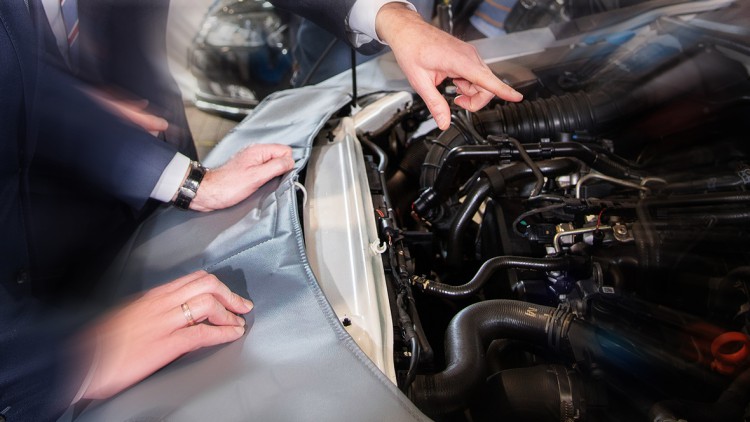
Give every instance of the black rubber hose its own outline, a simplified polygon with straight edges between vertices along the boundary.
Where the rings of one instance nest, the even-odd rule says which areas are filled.
[[[483,286],[497,270],[513,268],[546,271],[556,271],[577,268],[585,264],[585,260],[580,257],[567,256],[546,258],[537,258],[513,256],[502,256],[492,258],[484,262],[473,278],[465,284],[456,286],[442,283],[417,276],[412,276],[412,283],[418,286],[427,294],[444,297],[461,298],[472,295],[479,291]]]
[[[428,415],[442,414],[463,408],[472,394],[485,378],[485,351],[492,340],[500,338],[512,338],[543,345],[547,342],[546,328],[552,319],[555,308],[517,301],[507,300],[490,300],[468,306],[458,313],[451,321],[446,331],[445,341],[446,369],[436,374],[417,376],[412,385],[411,396],[414,403]]]
[[[583,384],[575,373],[561,365],[545,365],[525,368],[516,368],[504,370],[490,377],[487,382],[493,392],[496,403],[494,407],[498,413],[498,420],[527,421],[548,421],[553,422],[579,420],[586,420],[585,416],[588,398]],[[529,393],[533,387],[533,394]]]
[[[421,186],[425,189],[413,204],[413,210],[422,217],[426,217],[433,208],[448,198],[453,192],[451,188],[454,184],[461,164],[468,161],[489,162],[507,159],[518,161],[522,159],[520,151],[515,148],[507,148],[502,143],[497,145],[464,145],[455,147],[440,156],[437,163],[428,161],[435,155],[429,153],[424,168]],[[638,179],[641,175],[641,171],[610,159],[606,154],[594,150],[583,144],[572,142],[556,142],[552,143],[523,144],[523,148],[530,158],[537,160],[564,157],[576,158],[582,161],[590,167],[602,173],[613,177],[625,179]],[[433,148],[439,145],[441,149],[446,147],[441,143],[437,143]],[[434,175],[434,179],[430,181],[430,175]],[[432,169],[428,174],[427,168]]]
[[[447,199],[454,191],[452,187],[456,181],[461,164],[468,161],[487,162],[495,162],[501,158],[499,147],[487,145],[462,145],[451,147],[460,136],[453,139],[446,145],[440,138],[432,144],[422,167],[422,174],[420,178],[421,187],[425,188],[413,205],[413,209],[418,215],[425,217],[429,211]],[[456,131],[448,131],[444,133],[459,133]]]
[[[541,159],[561,157],[571,157],[579,159],[594,169],[600,172],[614,177],[628,179],[637,179],[642,176],[642,172],[638,169],[629,166],[611,159],[605,153],[596,151],[586,145],[575,142],[555,142],[551,143],[524,144],[527,153],[534,159]],[[520,159],[518,152],[511,149],[507,154],[510,154],[510,158],[516,160]]]
[[[453,220],[448,237],[447,256],[446,260],[448,264],[455,267],[461,264],[463,251],[462,243],[464,234],[468,225],[477,211],[490,194],[492,189],[491,182],[486,178],[482,177],[472,188],[467,194],[465,199],[458,214]]]
[[[495,196],[503,195],[507,184],[530,176],[536,172],[525,163],[519,163],[501,169],[494,167],[486,168],[479,180],[468,193],[458,213],[452,222],[448,238],[447,255],[447,261],[449,265],[457,266],[461,264],[463,250],[461,241],[466,228],[484,200],[491,194]],[[547,160],[535,163],[536,168],[542,176],[553,177],[564,174],[569,174],[578,170],[580,166],[578,162],[568,159],[558,159],[554,160]]]
[[[631,114],[634,109],[633,104],[638,104],[637,100],[615,92],[611,94],[601,91],[590,93],[578,92],[542,99],[507,104],[477,114],[475,123],[480,132],[490,134],[506,134],[526,142],[538,141],[543,138],[551,138],[562,132],[573,132],[581,130],[593,130],[614,120]]]

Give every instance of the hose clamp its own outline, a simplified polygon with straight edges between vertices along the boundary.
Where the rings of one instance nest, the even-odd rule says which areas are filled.
[[[573,382],[570,375],[566,369],[556,365],[550,365],[549,370],[554,373],[558,384],[559,397],[560,403],[560,422],[573,422],[580,418],[580,413],[575,404],[573,392]]]

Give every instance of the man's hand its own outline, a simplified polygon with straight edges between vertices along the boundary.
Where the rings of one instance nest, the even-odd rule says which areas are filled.
[[[423,21],[420,15],[400,3],[388,3],[381,8],[376,19],[376,30],[379,37],[391,47],[398,63],[415,91],[422,97],[441,130],[448,129],[450,122],[450,108],[445,100],[435,87],[447,78],[452,78],[460,94],[455,100],[456,104],[471,111],[476,111],[485,106],[495,95],[508,101],[518,102],[523,96],[498,79],[481,59],[474,47],[454,37]]]
[[[239,152],[221,167],[207,171],[195,197],[190,204],[190,209],[205,212],[229,207],[235,205],[249,196],[264,184],[273,178],[289,171],[293,168],[294,162],[291,154],[291,150],[288,146],[275,144],[255,144]]]
[[[82,398],[99,399],[110,397],[140,381],[187,352],[201,348],[229,342],[239,339],[245,331],[245,319],[235,314],[245,314],[251,311],[254,304],[232,292],[214,276],[204,271],[198,271],[151,290],[138,299],[105,317],[94,329],[97,337],[99,359],[95,364],[93,377]],[[189,323],[187,313],[193,318],[194,325]]]
[[[115,96],[96,89],[87,89],[86,92],[91,98],[98,102],[112,113],[142,128],[154,136],[168,128],[168,122],[162,118],[145,111],[148,105],[148,100],[135,101],[122,99]]]

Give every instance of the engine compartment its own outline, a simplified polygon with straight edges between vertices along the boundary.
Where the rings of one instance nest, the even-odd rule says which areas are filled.
[[[750,120],[750,38],[735,26],[704,25],[667,16],[638,31],[618,32],[492,64],[493,70],[526,96],[521,104],[494,103],[473,114],[455,108],[450,130],[436,131],[423,104],[417,102],[393,114],[381,128],[357,134],[366,155],[367,173],[388,288],[395,337],[393,356],[399,388],[426,414],[436,420],[608,421],[745,420],[750,402],[749,267],[750,204]],[[455,96],[455,87],[442,86],[448,100]],[[372,94],[361,100],[366,104],[385,94]]]

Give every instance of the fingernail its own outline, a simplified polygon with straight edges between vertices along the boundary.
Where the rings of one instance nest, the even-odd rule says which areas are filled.
[[[253,302],[247,299],[244,299],[243,297],[243,301],[247,308],[248,308],[248,312],[252,310],[254,306]]]
[[[240,326],[245,326],[246,324],[246,322],[243,317],[237,316],[237,321]]]
[[[236,332],[241,335],[244,334],[245,330],[245,328],[244,327],[236,326],[234,327],[233,327]]]

